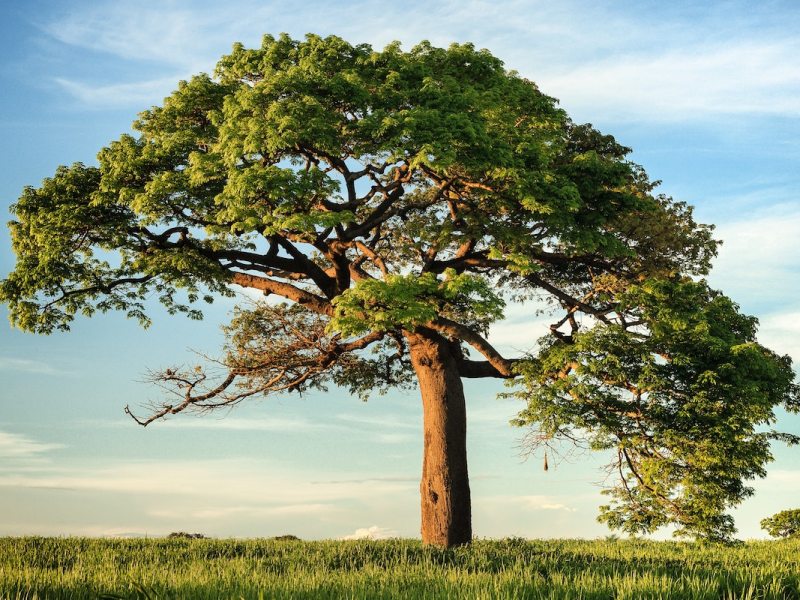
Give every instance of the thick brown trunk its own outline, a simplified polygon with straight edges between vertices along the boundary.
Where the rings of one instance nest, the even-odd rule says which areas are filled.
[[[466,438],[466,412],[464,392],[457,365],[447,341],[432,331],[428,333],[418,332],[407,334],[411,360],[417,376],[422,397],[424,442],[422,479],[420,484],[421,500],[421,531],[423,543],[447,547],[471,543],[472,537],[470,492],[467,467]]]

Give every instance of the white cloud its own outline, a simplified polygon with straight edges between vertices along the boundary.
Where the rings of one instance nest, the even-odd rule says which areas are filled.
[[[774,313],[761,317],[758,335],[759,342],[779,354],[787,354],[792,357],[796,370],[800,364],[800,310],[792,312]]]
[[[93,84],[71,80],[66,78],[56,78],[55,82],[66,92],[77,100],[85,108],[104,108],[131,107],[142,108],[156,104],[160,104],[164,98],[177,88],[177,84],[180,79],[187,79],[188,75],[183,75],[129,83]]]
[[[552,504],[547,503],[539,505],[532,508],[543,510],[562,510],[570,512],[576,512],[577,509],[568,506],[564,504],[558,503]]]
[[[543,300],[532,300],[524,303],[509,302],[504,312],[505,318],[491,326],[488,337],[488,341],[499,350],[509,356],[516,356],[536,349],[537,340],[548,332],[550,324],[559,319],[549,314],[537,314],[537,311],[548,308]],[[476,360],[481,358],[474,352]]]
[[[55,39],[65,44],[130,60],[146,61],[192,68],[206,68],[213,65],[214,56],[209,54],[209,46],[232,33],[231,29],[252,19],[251,28],[258,22],[262,23],[269,9],[252,4],[244,15],[220,7],[216,10],[199,10],[188,5],[181,7],[173,3],[115,2],[111,3],[91,3],[77,7],[41,26],[43,30]],[[224,42],[229,47],[234,40],[228,39]]]
[[[187,509],[155,508],[147,511],[148,515],[162,519],[216,520],[234,517],[247,517],[258,518],[282,516],[317,516],[334,512],[339,510],[334,504],[326,503],[303,503],[299,504],[272,506],[253,505],[231,506],[207,506]]]
[[[340,476],[335,479],[348,483],[326,482],[314,482],[311,474],[260,461],[245,459],[210,460],[141,461],[111,466],[93,465],[54,469],[48,472],[0,473],[0,486],[5,487],[135,494],[141,496],[170,496],[183,498],[202,499],[205,504],[211,499],[224,500],[226,505],[247,506],[253,498],[268,499],[269,506],[306,504],[310,501],[324,503],[353,499],[366,502],[408,492],[414,489],[414,484],[401,479],[359,480]]]
[[[577,512],[578,509],[570,505],[562,498],[558,496],[540,495],[529,495],[509,496],[490,496],[482,500],[485,504],[499,506],[503,506],[507,509],[512,508],[516,510]],[[573,497],[573,501],[577,498]]]
[[[800,213],[795,206],[779,205],[771,208],[769,214],[749,214],[746,219],[721,224],[715,232],[715,236],[723,240],[709,280],[712,286],[721,288],[725,293],[744,306],[746,311],[767,314],[774,312],[784,312],[798,306],[797,299],[800,292],[800,266],[797,253],[797,241],[800,237]]]
[[[61,444],[45,443],[34,440],[24,435],[0,431],[0,459],[20,459],[39,458],[43,455],[53,450],[59,449],[65,447]]]
[[[522,403],[512,399],[500,399],[495,398],[486,401],[477,406],[468,404],[467,408],[468,422],[471,426],[479,425],[484,427],[492,425],[508,429],[510,419],[514,418],[523,407]]]
[[[357,528],[353,534],[340,537],[341,540],[360,540],[364,539],[373,540],[387,539],[391,538],[398,537],[398,532],[392,529],[382,527],[375,525],[365,528]]]
[[[421,423],[421,414],[405,417],[398,415],[383,417],[375,417],[343,414],[338,416],[336,421],[315,420],[299,417],[264,417],[248,418],[205,415],[182,415],[153,423],[150,427],[154,429],[208,430],[217,431],[254,431],[277,432],[284,434],[318,432],[350,432],[356,435],[367,437],[376,443],[385,444],[403,444],[417,441]],[[131,427],[131,420],[118,419],[111,421],[81,421],[82,425],[92,424],[116,427]],[[383,429],[390,429],[393,431],[380,431]]]
[[[558,502],[549,496],[535,495],[529,496],[521,496],[516,499],[523,507],[532,510],[551,510],[572,512],[576,512],[577,509],[570,506],[562,502]]]
[[[418,436],[410,433],[377,433],[372,435],[372,438],[375,442],[383,444],[407,444],[415,442],[418,440]]]
[[[417,477],[388,476],[390,477],[372,477],[349,479],[314,481],[311,484],[325,484],[346,485],[355,483],[362,484],[367,484],[373,482],[388,482],[411,483],[415,484],[419,481]]]
[[[337,415],[334,419],[272,416],[262,417],[243,417],[229,416],[228,412],[216,414],[186,414],[156,421],[147,428],[154,431],[169,430],[198,430],[214,432],[266,432],[300,436],[310,434],[347,435],[377,444],[398,446],[411,445],[415,447],[419,443],[422,424],[421,411],[416,411],[416,403],[413,410],[407,414],[388,414],[384,413],[380,416],[348,414],[344,413]],[[124,419],[83,419],[73,423],[78,427],[131,428],[134,424],[130,418]],[[146,413],[147,409],[143,408],[139,412]]]
[[[402,477],[356,479],[357,473],[346,471],[327,471],[333,481],[312,481],[319,475],[314,466],[299,467],[250,459],[204,460],[188,459],[143,461],[124,464],[113,462],[55,466],[45,472],[0,472],[0,534],[89,535],[106,535],[145,529],[152,535],[163,535],[171,530],[201,531],[223,536],[273,535],[287,530],[308,537],[330,536],[356,525],[365,518],[372,520],[389,510],[394,521],[407,527],[416,520],[412,507],[417,506],[418,482]],[[44,496],[59,501],[44,515],[27,506],[27,499]]]
[[[380,416],[364,415],[357,415],[346,413],[338,414],[336,418],[348,425],[368,426],[373,427],[395,429],[400,428],[418,430],[420,426],[421,418],[421,414],[417,413],[410,415],[388,414],[384,413]]]
[[[245,0],[231,5],[207,5],[200,9],[185,3],[117,2],[76,7],[41,27],[46,33],[63,44],[107,54],[125,61],[150,61],[155,65],[187,73],[211,70],[219,56],[238,40],[254,46],[264,33],[290,32],[298,37],[311,28],[324,35],[335,32],[355,42],[367,41],[378,47],[399,38],[409,47],[424,38],[440,45],[471,40],[479,47],[485,46],[516,69],[537,81],[545,92],[562,99],[566,107],[598,117],[657,120],[706,119],[711,115],[752,113],[800,115],[800,65],[796,60],[800,45],[795,37],[766,36],[763,30],[709,9],[697,22],[687,23],[684,16],[659,18],[644,11],[626,12],[609,7],[567,2],[557,4],[514,0],[492,3],[476,0],[468,2],[442,2],[437,5],[373,3],[357,3],[333,13],[313,4],[300,9],[287,3],[264,4]],[[162,79],[134,84],[114,82],[100,86],[62,79],[66,89],[84,101],[115,105],[127,96],[151,103],[168,85]]]
[[[68,373],[41,361],[34,360],[0,356],[0,370],[7,370],[28,373],[43,375],[66,375]]]
[[[284,418],[278,417],[256,418],[247,418],[227,417],[215,418],[209,415],[189,416],[182,415],[180,417],[155,423],[152,427],[165,428],[188,429],[201,429],[253,431],[290,432],[305,432],[338,429],[336,425],[320,421],[314,421],[303,418]],[[120,425],[130,426],[131,422],[119,421]]]
[[[584,114],[616,119],[660,121],[667,120],[706,119],[711,115],[733,115],[747,113],[800,116],[800,64],[794,59],[800,51],[800,44],[794,39],[784,40],[749,40],[711,46],[697,46],[655,53],[648,49],[621,56],[613,56],[538,76],[538,83],[545,92],[560,98],[568,109],[577,110]]]
[[[769,470],[766,478],[757,482],[756,485],[760,488],[778,488],[782,491],[789,491],[793,489],[800,491],[800,470],[780,469]]]

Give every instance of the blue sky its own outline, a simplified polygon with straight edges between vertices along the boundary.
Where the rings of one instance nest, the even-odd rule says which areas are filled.
[[[263,33],[332,34],[380,47],[397,38],[408,47],[425,38],[437,45],[468,41],[487,49],[556,98],[577,122],[590,122],[634,149],[633,158],[663,183],[660,190],[695,205],[700,220],[715,223],[723,245],[710,280],[761,320],[760,341],[800,363],[800,43],[800,6],[795,2],[555,2],[466,0],[458,2],[79,2],[4,3],[0,23],[0,165],[0,219],[9,220],[7,209],[25,185],[37,185],[60,164],[94,163],[97,150],[126,131],[139,111],[159,102],[183,78],[210,69],[235,41],[257,46]],[[0,534],[159,535],[181,529],[219,536],[265,536],[291,533],[307,538],[418,534],[418,480],[421,462],[420,409],[416,394],[393,393],[364,403],[341,392],[264,399],[219,416],[176,419],[141,429],[123,415],[124,405],[141,406],[159,396],[142,380],[147,369],[194,361],[190,349],[214,353],[234,301],[217,302],[200,324],[154,310],[154,324],[147,332],[116,314],[76,322],[72,332],[41,338],[0,325]],[[520,406],[495,399],[499,384],[468,382],[469,455],[476,536],[595,537],[609,533],[596,519],[604,456],[570,454],[545,474],[538,459],[522,460],[518,451],[522,433],[506,424]],[[763,537],[757,521],[779,510],[796,506],[800,491],[800,453],[778,446],[768,478],[755,482],[757,493],[735,513],[741,537]],[[544,326],[511,309],[508,320],[494,329],[490,339],[506,349],[528,348]],[[14,267],[7,229],[0,230],[0,278]],[[800,434],[800,418],[784,417],[782,427]]]

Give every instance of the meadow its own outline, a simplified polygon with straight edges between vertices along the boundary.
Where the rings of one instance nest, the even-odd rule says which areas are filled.
[[[735,546],[632,540],[477,540],[471,547],[450,549],[424,547],[415,540],[355,541],[287,541],[275,539],[105,539],[21,537],[0,539],[0,599],[166,598],[260,598],[417,598],[598,599],[687,598],[800,599],[800,540],[749,542]]]

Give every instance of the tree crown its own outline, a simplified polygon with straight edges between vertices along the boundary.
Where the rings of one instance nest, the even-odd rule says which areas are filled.
[[[723,509],[750,493],[741,480],[763,474],[770,434],[757,428],[774,421],[774,405],[799,406],[789,361],[756,344],[754,319],[739,314],[736,305],[695,278],[707,272],[716,247],[711,227],[694,222],[690,206],[654,192],[656,184],[626,156],[631,151],[590,126],[573,123],[557,103],[486,51],[461,43],[442,50],[424,42],[405,53],[396,42],[383,50],[312,35],[301,41],[266,35],[260,48],[237,46],[219,62],[214,78],[202,74],[184,82],[161,105],[142,112],[133,129],[100,151],[97,166],[61,167],[38,188],[27,187],[12,210],[11,234],[18,265],[0,285],[0,294],[16,327],[42,333],[69,328],[76,315],[118,309],[148,325],[145,298],[156,297],[171,311],[201,318],[195,302],[232,294],[233,286],[253,288],[283,301],[237,309],[229,328],[222,377],[215,379],[204,370],[166,370],[152,375],[178,398],[161,406],[143,423],[188,409],[204,410],[230,405],[254,395],[335,384],[362,395],[412,381],[406,334],[421,331],[447,341],[462,376],[514,379],[528,405],[516,423],[540,426],[544,440],[584,433],[597,448],[615,448],[622,481],[603,517],[612,525],[645,532],[673,519],[691,534],[727,537],[733,528]],[[544,298],[561,314],[537,356],[505,357],[485,339],[491,323],[503,317],[505,301]]]
[[[791,538],[800,537],[800,509],[791,509],[778,512],[770,517],[763,519],[759,525],[773,537]]]

